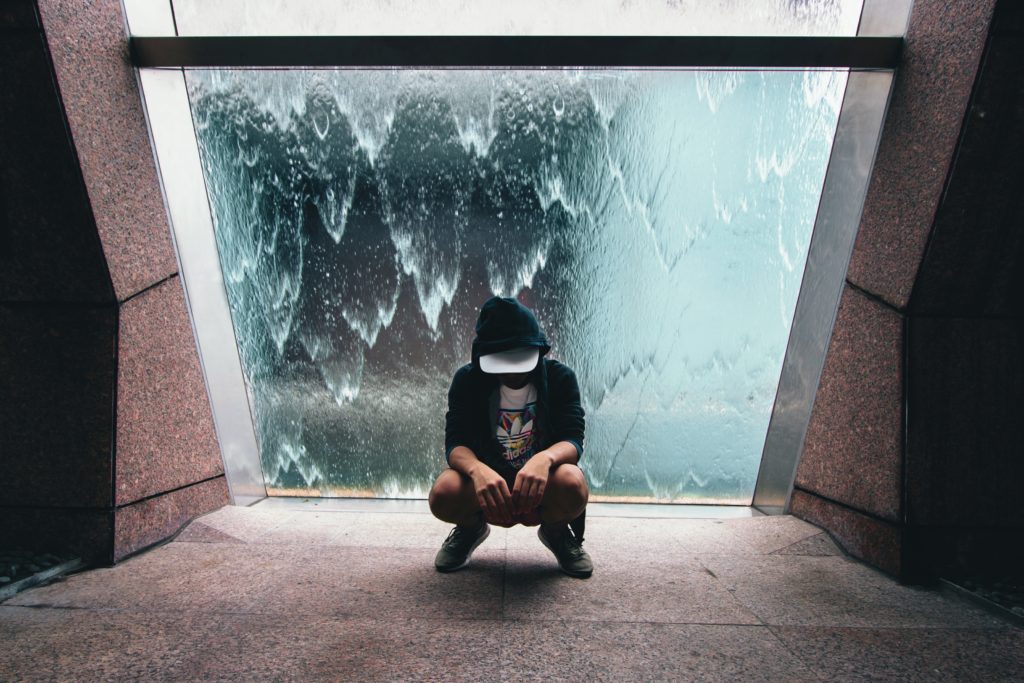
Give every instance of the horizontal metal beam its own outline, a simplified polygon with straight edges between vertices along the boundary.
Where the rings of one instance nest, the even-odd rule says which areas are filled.
[[[419,36],[219,36],[215,37],[133,37],[130,41],[132,60],[137,67],[551,67],[709,67],[895,69],[904,43],[902,37],[695,37]]]

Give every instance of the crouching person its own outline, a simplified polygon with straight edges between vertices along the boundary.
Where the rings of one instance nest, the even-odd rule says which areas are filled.
[[[435,565],[440,572],[454,571],[467,565],[472,553],[490,534],[489,523],[507,527],[517,524],[538,525],[538,538],[554,555],[563,573],[584,579],[593,573],[592,561],[582,546],[586,505],[589,493],[585,478],[577,464],[583,449],[585,423],[577,381],[573,371],[562,363],[543,357],[551,349],[533,313],[513,298],[492,297],[481,307],[472,348],[472,362],[456,371],[449,390],[446,423],[446,453],[449,468],[440,474],[429,495],[430,511],[441,520],[456,524],[436,556]]]

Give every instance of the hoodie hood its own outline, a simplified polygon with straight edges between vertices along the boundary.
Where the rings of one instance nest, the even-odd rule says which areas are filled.
[[[523,347],[537,347],[542,358],[551,348],[532,311],[513,298],[507,297],[492,297],[483,304],[476,325],[476,336],[472,345],[472,363],[478,370],[480,356]]]

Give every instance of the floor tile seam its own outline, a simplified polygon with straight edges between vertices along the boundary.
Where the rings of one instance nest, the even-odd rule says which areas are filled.
[[[825,532],[819,530],[819,531],[810,534],[784,546],[771,551],[759,554],[768,555],[775,555],[785,550],[814,537],[824,534]],[[795,556],[800,557],[800,554]]]
[[[752,607],[745,604],[737,597],[736,590],[730,590],[725,580],[719,577],[714,571],[698,558],[697,563],[716,581],[716,586],[729,595],[729,598],[735,606],[739,608],[744,612],[749,614],[754,617],[761,626],[769,626],[760,615]]]
[[[408,511],[386,510],[354,510],[332,509],[327,508],[323,509],[303,509],[282,507],[278,508],[261,508],[260,513],[268,513],[272,514],[280,511],[280,514],[329,514],[367,515],[372,514],[376,515],[399,516],[413,516],[432,519],[437,519],[428,511]],[[243,510],[250,510],[254,508],[243,508]],[[243,516],[247,513],[243,513],[239,516]]]
[[[637,625],[657,627],[675,627],[688,626],[734,628],[739,627],[755,629],[769,628],[767,624],[759,623],[730,622],[688,621],[660,620],[628,619],[579,619],[518,617],[509,617],[506,622],[538,624],[591,624],[614,625]]]
[[[240,539],[236,541],[227,541],[219,540],[213,541],[189,539],[178,539],[171,544],[196,544],[234,546],[288,547],[321,547],[350,548],[354,550],[377,549],[390,551],[397,550],[434,550],[438,544],[410,545],[386,545],[382,544],[370,545],[359,545],[317,542],[277,542],[247,541]]]
[[[509,547],[508,542],[509,538],[509,534],[506,528],[503,537],[502,560],[501,594],[500,607],[500,615],[503,623],[507,618],[507,602],[506,602],[508,578],[508,555]],[[503,649],[499,646],[499,656],[503,656]]]
[[[967,633],[990,633],[994,631],[1001,631],[1012,632],[1022,630],[1011,625],[1003,625],[991,627],[979,626],[950,626],[916,625],[895,626],[891,625],[871,625],[867,626],[847,625],[793,624],[766,624],[766,627],[774,631],[781,629],[811,629],[816,630],[825,629],[843,631],[909,631]]]
[[[350,548],[354,550],[373,549],[378,549],[386,551],[395,550],[434,550],[438,544],[408,545],[374,544],[351,544],[333,543],[309,540],[308,541],[270,542],[259,540],[249,540],[239,539],[235,541],[213,540],[198,540],[185,538],[187,539],[178,539],[166,545],[173,546],[181,543],[232,546],[262,546],[303,548],[308,547],[323,547]]]
[[[877,630],[908,631],[921,630],[961,632],[990,632],[1003,630],[1007,627],[1001,625],[961,625],[957,626],[930,622],[883,622],[863,624],[856,624],[827,621],[795,622],[782,622],[771,620],[763,623],[770,628],[830,629],[843,630]],[[861,622],[871,622],[867,618]]]
[[[157,609],[134,607],[107,607],[49,604],[41,605],[16,605],[0,604],[0,614],[3,607],[39,612],[52,611],[75,612],[85,612],[98,614],[153,615],[185,615],[208,616],[212,618],[227,616],[245,616],[278,618],[285,616],[325,619],[341,621],[368,621],[386,623],[421,622],[434,624],[441,622],[459,623],[463,622],[500,624],[504,621],[499,617],[475,617],[461,615],[457,617],[391,616],[393,615],[373,616],[316,612],[285,613],[247,610],[222,610],[195,608],[185,609]]]
[[[768,553],[762,552],[758,552],[753,554],[710,552],[697,553],[696,556],[705,557],[745,557],[785,561],[789,558],[798,559],[809,559],[817,561],[830,561],[841,560],[845,563],[868,567],[870,566],[854,558],[843,555],[778,555],[773,551]],[[893,580],[889,575],[879,572],[880,575]]]
[[[833,680],[827,671],[817,665],[813,661],[802,656],[791,647],[775,630],[778,626],[765,624],[765,628],[767,629],[770,636],[777,643],[797,661],[803,664],[806,669],[814,676],[823,681]]]

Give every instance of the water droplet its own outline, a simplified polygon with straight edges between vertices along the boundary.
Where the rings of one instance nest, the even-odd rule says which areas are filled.
[[[561,97],[557,97],[553,102],[552,107],[556,118],[560,118],[564,114],[565,108],[565,100]]]

